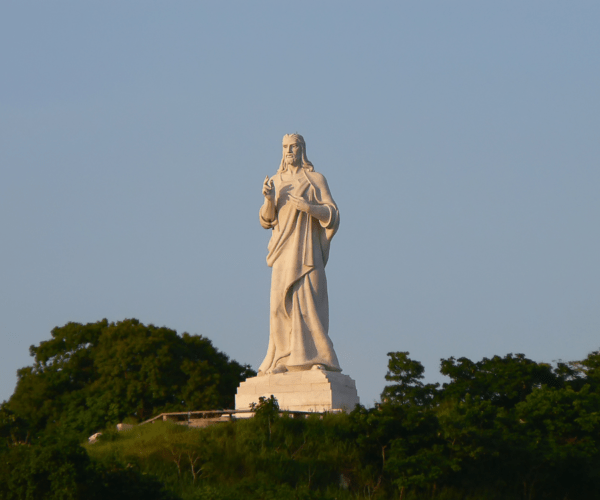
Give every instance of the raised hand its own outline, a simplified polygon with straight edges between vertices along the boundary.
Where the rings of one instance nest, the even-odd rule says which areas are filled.
[[[274,204],[275,198],[275,191],[272,178],[270,180],[268,174],[263,182],[262,193],[266,200],[273,204]]]

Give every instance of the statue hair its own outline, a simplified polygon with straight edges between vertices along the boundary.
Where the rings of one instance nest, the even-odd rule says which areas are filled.
[[[308,171],[313,172],[314,168],[313,164],[308,160],[306,153],[306,145],[303,137],[299,134],[295,133],[296,134],[286,134],[282,139],[291,138],[296,139],[301,146],[301,150],[302,168]],[[281,163],[277,173],[282,173],[287,171],[287,165],[285,159],[285,154],[283,154]]]

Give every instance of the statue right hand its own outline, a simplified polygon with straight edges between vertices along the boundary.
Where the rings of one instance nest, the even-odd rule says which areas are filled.
[[[268,178],[270,177],[267,175],[263,183],[262,193],[265,198],[270,202],[274,204],[275,198],[275,190],[273,184],[273,180]]]

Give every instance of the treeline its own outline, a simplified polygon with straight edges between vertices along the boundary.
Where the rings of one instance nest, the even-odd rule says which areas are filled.
[[[166,329],[155,329],[131,320],[118,324],[68,325],[53,332],[53,340],[32,349],[36,365],[22,370],[16,392],[0,411],[0,498],[95,498],[206,499],[348,499],[352,498],[468,500],[593,499],[600,497],[600,352],[593,352],[583,361],[555,364],[537,363],[520,354],[474,361],[464,358],[442,359],[440,371],[450,379],[443,385],[423,383],[423,366],[404,352],[389,353],[387,383],[378,405],[370,409],[359,406],[350,413],[295,419],[280,413],[275,399],[263,400],[254,419],[221,424],[200,430],[165,423],[140,426],[121,434],[109,429],[116,420],[145,418],[151,413],[184,408],[201,410],[183,396],[189,380],[174,369],[169,379],[180,383],[145,383],[170,390],[131,393],[96,382],[114,380],[99,360],[115,359],[119,342],[135,342],[147,347],[141,354],[121,357],[130,363],[113,361],[113,377],[122,377],[135,388],[145,380],[160,380],[160,367],[169,367],[179,344]],[[213,408],[230,406],[238,382],[252,372],[217,352],[206,339],[197,338],[200,344],[224,363],[207,372],[209,384],[196,386]],[[110,425],[98,444],[86,445],[87,453],[72,439]],[[67,332],[85,332],[100,325],[103,330],[93,344],[80,334],[67,347]],[[80,406],[69,404],[69,393],[60,393],[58,381],[92,399],[77,396]],[[34,416],[36,403],[25,404],[28,386],[33,401],[42,401],[43,419]],[[234,384],[218,386],[219,381],[237,379]],[[204,356],[205,366],[215,363],[212,356]],[[102,339],[111,329],[124,331]],[[62,373],[66,365],[73,369],[69,377]],[[119,404],[119,410],[110,414],[111,404]],[[120,487],[129,496],[118,496]],[[155,376],[141,377],[141,370]],[[155,369],[148,357],[157,359]]]
[[[142,324],[134,318],[110,324],[106,319],[99,322],[86,324],[72,323],[52,329],[52,339],[30,347],[30,353],[34,360],[33,366],[18,369],[18,380],[15,392],[3,408],[22,420],[18,440],[24,440],[41,434],[63,434],[82,439],[99,430],[125,420],[138,423],[160,412],[195,410],[199,408],[233,408],[236,389],[240,382],[256,374],[248,365],[241,365],[216,349],[208,338],[186,333],[180,336],[169,328]]]
[[[382,392],[382,404],[372,410],[358,409],[353,415],[362,431],[357,434],[364,463],[372,464],[373,478],[400,491],[434,491],[439,488],[460,491],[464,493],[485,492],[485,498],[593,499],[600,494],[600,352],[593,352],[582,362],[558,363],[555,367],[528,359],[522,354],[493,357],[474,362],[466,358],[441,360],[441,373],[451,378],[443,387],[422,383],[423,366],[410,358],[406,352],[391,353],[386,378],[391,383]]]

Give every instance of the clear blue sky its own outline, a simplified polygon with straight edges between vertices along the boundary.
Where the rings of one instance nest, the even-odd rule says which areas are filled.
[[[333,241],[328,271],[332,339],[344,372],[354,378],[363,404],[372,405],[384,387],[388,351],[407,351],[426,366],[426,381],[441,381],[439,358],[466,356],[473,359],[520,352],[537,361],[577,360],[600,348],[600,3],[579,1],[265,2],[54,1],[3,1],[0,14],[0,401],[12,395],[18,368],[31,364],[28,347],[50,338],[51,328],[68,323],[129,318],[206,336],[231,357],[257,368],[267,351],[270,270],[264,261],[269,234],[257,223],[263,178],[277,171],[283,134],[297,131],[305,136],[309,160],[326,176],[341,213],[341,227]]]

